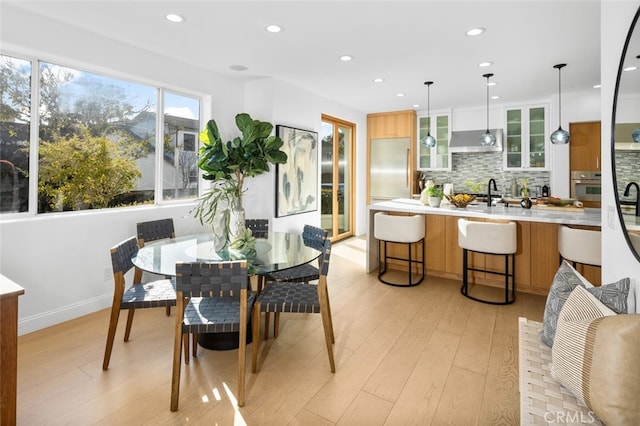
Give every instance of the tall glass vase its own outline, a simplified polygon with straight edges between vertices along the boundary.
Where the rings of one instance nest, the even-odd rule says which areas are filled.
[[[233,242],[240,234],[245,228],[245,211],[242,204],[242,196],[235,198],[229,206],[229,215],[230,213],[229,222],[229,242]]]

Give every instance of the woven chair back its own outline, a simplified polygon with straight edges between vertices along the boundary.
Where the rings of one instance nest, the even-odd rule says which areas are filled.
[[[131,259],[138,253],[138,245],[136,237],[131,237],[110,249],[111,255],[113,274],[120,273],[125,274],[134,266]]]
[[[222,298],[226,297],[239,298],[241,289],[248,289],[247,268],[247,263],[244,259],[240,261],[219,262],[213,263],[196,262],[186,263],[178,262],[176,265],[176,292],[182,291],[184,297],[205,297]]]
[[[141,222],[137,224],[137,231],[138,243],[140,247],[143,247],[145,243],[161,239],[170,238],[175,238],[174,222],[172,218],[166,218],[168,219],[163,219],[151,221]]]
[[[269,231],[269,223],[268,219],[246,219],[245,224],[246,228],[251,229],[253,236],[257,238],[267,238]]]
[[[303,231],[302,237],[305,245],[314,248],[318,250],[322,250],[326,239],[327,239],[328,233],[326,230],[310,225],[305,225]]]

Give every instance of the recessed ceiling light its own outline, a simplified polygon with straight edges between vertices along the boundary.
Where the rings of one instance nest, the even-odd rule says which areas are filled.
[[[404,97],[405,95],[405,93],[397,93],[396,96],[399,97]]]
[[[600,84],[597,84],[593,85],[593,87],[594,89],[598,89],[602,87],[602,85]]]
[[[493,62],[489,61],[485,61],[487,62],[482,62],[478,64],[478,67],[487,67],[493,65]]]
[[[495,100],[500,99],[500,96],[498,95],[494,95],[490,97],[492,98],[490,99]]]
[[[418,108],[422,105],[418,104],[415,104],[414,103],[413,108]]]
[[[185,19],[184,19],[181,15],[173,13],[170,13],[165,16],[165,18],[169,21],[175,23],[179,23],[184,22]]]
[[[468,30],[466,33],[467,36],[477,36],[483,34],[486,30],[487,29],[480,27],[476,27],[478,28],[473,28]]]
[[[232,65],[229,67],[231,70],[238,71],[245,71],[249,68],[243,65]]]
[[[487,86],[494,86],[498,83],[494,82],[491,82],[487,83]]]
[[[350,61],[354,58],[352,56],[348,55],[343,55],[339,57],[340,60],[346,62]]]
[[[384,79],[382,78],[377,78],[373,79],[373,82],[377,83],[381,83],[384,82]]]
[[[278,25],[274,24],[273,24],[266,26],[266,31],[273,33],[277,33],[282,31],[282,27]]]
[[[638,67],[636,66],[629,66],[625,68],[624,67],[623,71],[633,71],[638,69]]]

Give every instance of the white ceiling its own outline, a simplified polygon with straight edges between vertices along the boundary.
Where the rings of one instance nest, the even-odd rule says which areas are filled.
[[[484,73],[494,73],[491,95],[500,95],[499,103],[519,102],[550,97],[558,92],[558,72],[552,66],[559,63],[569,64],[562,71],[562,94],[591,89],[600,79],[600,1],[561,1],[361,1],[188,1],[83,1],[11,1],[16,6],[120,41],[228,76],[241,79],[273,77],[303,88],[365,113],[416,108],[426,110],[427,92],[424,81],[431,80],[431,109],[485,106],[486,92]],[[163,18],[167,12],[179,13],[187,19],[183,24],[171,24]],[[484,35],[472,38],[465,35],[465,31],[478,25],[487,29]],[[274,23],[281,25],[285,30],[277,34],[266,33],[265,26]],[[353,55],[353,62],[340,62],[338,57],[344,54]],[[231,65],[243,65],[249,68],[241,72],[230,70]],[[478,68],[477,63],[492,60],[492,67]],[[385,83],[372,83],[375,77],[384,77]],[[397,92],[407,93],[405,97],[396,97]]]

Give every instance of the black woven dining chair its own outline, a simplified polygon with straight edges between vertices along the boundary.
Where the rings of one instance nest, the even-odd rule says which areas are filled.
[[[178,410],[182,347],[184,334],[237,332],[239,340],[238,359],[238,388],[237,403],[239,407],[244,405],[245,395],[246,332],[255,298],[254,293],[248,292],[247,265],[246,260],[211,263],[193,262],[195,263],[176,263],[176,288],[177,300],[171,392],[171,411]]]
[[[125,343],[129,340],[135,309],[172,306],[176,305],[176,294],[173,283],[168,279],[154,281],[144,284],[140,282],[141,275],[140,270],[133,265],[132,257],[136,255],[139,249],[136,237],[131,237],[110,249],[114,281],[114,294],[112,304],[103,364],[103,371],[108,369],[120,312],[123,309],[127,309],[128,313],[124,339]],[[135,268],[134,278],[131,286],[126,287],[125,275],[131,268]]]
[[[268,219],[245,219],[245,227],[252,231],[252,235],[256,238],[267,238],[269,231],[269,223]]]
[[[321,313],[331,372],[335,372],[335,366],[333,348],[335,341],[328,291],[328,284],[327,279],[331,253],[331,242],[327,239],[324,243],[321,258],[320,276],[317,285],[303,282],[279,282],[273,281],[267,282],[261,294],[257,296],[253,309],[252,338],[252,373],[257,372],[257,362],[260,343],[260,314],[273,312],[278,315],[282,313]],[[265,324],[265,329],[268,329],[268,324]]]
[[[264,274],[264,282],[298,282],[308,283],[311,281],[318,280],[320,276],[319,267],[321,266],[322,256],[318,260],[318,268],[310,263],[283,270]],[[315,248],[321,251],[328,236],[328,232],[321,228],[310,225],[304,225],[302,237],[305,245]],[[274,336],[277,337],[279,325],[279,313],[274,314]],[[268,312],[265,316],[265,339],[268,337],[269,315]],[[258,288],[258,293],[262,291],[262,286],[259,281]]]
[[[138,245],[141,249],[147,243],[161,239],[170,238],[175,238],[175,232],[173,218],[166,218],[157,220],[136,223],[137,231]],[[170,306],[166,306],[166,315],[170,317]],[[169,279],[172,277],[166,276],[164,277]]]
[[[137,234],[139,247],[143,247],[145,243],[167,238],[175,238],[175,232],[173,218],[166,218],[157,220],[141,222],[137,223]]]

